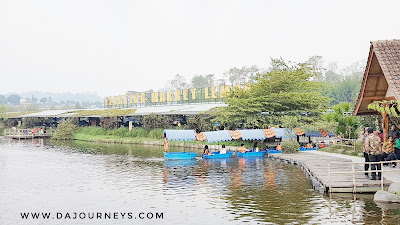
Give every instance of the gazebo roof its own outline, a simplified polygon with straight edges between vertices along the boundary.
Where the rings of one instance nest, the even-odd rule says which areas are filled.
[[[393,100],[400,99],[400,40],[396,39],[394,40],[372,41],[371,44],[368,60],[362,83],[361,89],[354,110],[354,115],[361,115],[376,114],[376,111],[368,110],[368,105],[374,101],[389,100]]]

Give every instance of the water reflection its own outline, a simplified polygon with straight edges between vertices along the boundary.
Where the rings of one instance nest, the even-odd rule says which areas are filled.
[[[5,182],[0,182],[0,224],[25,224],[16,215],[21,210],[58,210],[62,211],[75,210],[158,210],[166,212],[169,217],[156,224],[209,224],[211,220],[213,224],[270,223],[282,224],[361,223],[373,224],[377,223],[390,224],[397,224],[400,219],[400,210],[373,203],[371,195],[341,195],[335,194],[330,198],[313,191],[311,183],[297,166],[289,165],[263,158],[196,159],[192,160],[164,161],[162,148],[130,145],[102,144],[95,144],[87,142],[50,142],[46,140],[12,141],[1,139],[0,144],[0,180]],[[71,221],[56,221],[62,224],[71,224]],[[88,224],[92,221],[79,221],[78,223]],[[111,221],[122,224],[128,221]],[[95,221],[101,224],[105,221]]]

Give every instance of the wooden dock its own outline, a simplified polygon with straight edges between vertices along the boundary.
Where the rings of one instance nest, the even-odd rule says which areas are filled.
[[[49,138],[53,136],[53,131],[52,129],[46,130],[46,133],[41,132],[37,132],[33,133],[33,129],[15,129],[17,130],[10,129],[6,129],[8,130],[4,130],[4,137],[15,139],[25,139],[44,138]]]
[[[382,187],[388,187],[392,182],[382,178],[384,180],[371,180],[365,177],[363,170],[365,165],[353,163],[351,160],[337,157],[323,155],[305,152],[302,152],[297,154],[269,154],[269,157],[281,160],[287,162],[300,165],[302,168],[311,179],[315,188],[317,188],[321,191],[325,192],[358,193],[375,192],[382,189]],[[385,171],[387,168],[381,168]]]

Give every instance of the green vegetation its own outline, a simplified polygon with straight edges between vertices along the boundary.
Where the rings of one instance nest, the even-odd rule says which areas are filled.
[[[133,128],[131,132],[127,127],[123,127],[116,129],[106,129],[99,127],[83,127],[76,130],[73,135],[74,139],[80,140],[93,141],[108,142],[131,143],[141,143],[144,141],[162,141],[163,129],[156,129],[148,131],[143,128]]]
[[[98,115],[101,117],[117,117],[127,115],[136,112],[136,109],[118,109],[119,108],[115,109],[97,110],[81,110],[73,111],[73,112],[78,114],[74,115],[74,117],[81,117],[94,115]]]
[[[333,153],[345,154],[347,155],[363,157],[363,147],[362,142],[356,142],[356,149],[354,152],[354,148],[353,146],[349,146],[333,145],[329,146],[318,150],[323,151]],[[345,143],[348,144],[350,143]]]
[[[299,152],[299,150],[300,146],[298,142],[294,141],[285,141],[281,143],[282,148],[282,152],[285,153],[290,154]]]
[[[0,112],[0,119],[2,119],[7,120],[5,119],[16,117],[25,115],[36,112],[37,111],[27,111],[23,112]]]
[[[321,82],[312,80],[316,76],[316,72],[310,64],[304,63],[297,64],[285,61],[281,59],[272,59],[272,67],[270,71],[264,74],[258,74],[256,81],[248,90],[237,89],[232,91],[226,98],[226,103],[230,106],[221,108],[217,113],[217,118],[213,121],[217,121],[230,129],[243,128],[265,128],[271,124],[283,124],[282,116],[291,117],[296,117],[299,127],[302,124],[307,124],[319,118],[318,117],[330,103],[331,99],[323,95],[323,88],[325,85]]]
[[[73,119],[67,119],[69,120],[65,120],[59,124],[57,129],[52,138],[56,140],[69,140],[73,139],[73,135],[75,130],[77,127],[77,121]]]
[[[358,138],[358,130],[361,125],[359,117],[354,116],[351,114],[349,115],[345,113],[352,113],[353,109],[353,104],[352,104],[348,102],[342,102],[337,105],[333,106],[333,111],[332,113],[328,113],[323,115],[323,119],[328,123],[332,123],[336,125],[334,125],[335,133],[338,135],[340,135],[345,138],[351,138],[353,139]]]

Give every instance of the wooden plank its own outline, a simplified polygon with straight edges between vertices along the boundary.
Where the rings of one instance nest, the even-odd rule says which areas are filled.
[[[351,164],[352,160],[329,156],[317,155],[310,153],[301,153],[299,154],[270,154],[270,157],[275,158],[289,162],[300,164],[305,167],[314,178],[323,186],[329,188],[331,179],[332,192],[345,192],[352,193],[353,191],[358,192],[373,192],[381,189],[381,180],[370,180],[364,177],[363,165],[357,164]],[[331,163],[331,172],[351,172],[352,170],[352,165],[354,165],[354,171],[360,171],[353,176],[353,173],[337,174],[332,173],[332,177],[329,177],[329,170],[328,163],[330,162],[350,163],[348,164],[337,164]],[[388,186],[391,182],[384,180],[383,181],[384,186]],[[356,183],[356,187],[354,190],[354,181]]]

